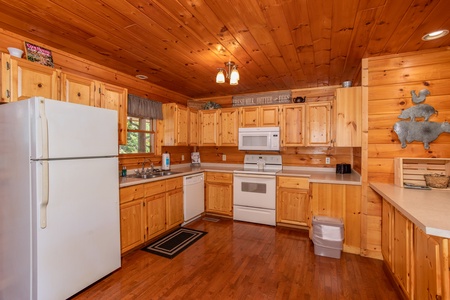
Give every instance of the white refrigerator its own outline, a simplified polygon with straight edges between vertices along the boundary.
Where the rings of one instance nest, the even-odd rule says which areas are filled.
[[[117,111],[115,111],[35,97],[27,100],[0,105],[0,299],[19,299],[58,300],[67,298],[121,267],[118,170]]]

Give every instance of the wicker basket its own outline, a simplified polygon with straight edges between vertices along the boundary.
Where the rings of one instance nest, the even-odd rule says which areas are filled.
[[[424,176],[426,183],[427,186],[435,188],[447,188],[447,187],[449,183],[449,176],[438,174],[425,174]]]

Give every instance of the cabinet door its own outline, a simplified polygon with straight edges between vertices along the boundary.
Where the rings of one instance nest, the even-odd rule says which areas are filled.
[[[219,125],[220,123],[219,138],[220,142],[219,145],[226,146],[238,146],[238,130],[239,114],[239,110],[234,108],[220,109],[220,118]]]
[[[128,94],[127,89],[109,84],[103,83],[100,89],[101,94],[100,107],[108,109],[116,110],[118,113],[118,134],[119,144],[127,144],[127,96]]]
[[[200,112],[199,116],[200,120],[200,145],[205,146],[214,146],[218,144],[217,132],[218,132],[218,110],[204,110]]]
[[[393,223],[392,224],[393,218],[393,207],[387,201],[383,199],[382,206],[382,226],[381,247],[381,251],[384,259],[390,268],[392,268],[392,239],[393,235],[392,231]]]
[[[361,147],[361,135],[362,117],[361,119],[362,112],[361,87],[352,87],[350,88],[340,88],[336,89],[335,101],[333,109],[335,118],[335,130],[334,145],[337,147]]]
[[[215,213],[230,216],[232,216],[232,197],[233,189],[231,184],[212,183],[206,182],[205,204],[205,208],[206,212]]]
[[[304,146],[304,138],[305,116],[305,112],[304,105],[300,105],[290,106],[287,105],[282,108],[283,119],[281,136],[282,134],[281,146]]]
[[[157,195],[152,196],[145,199],[146,224],[146,228],[147,232],[146,241],[164,232],[166,228],[166,213],[165,192]]]
[[[282,223],[295,225],[308,226],[309,220],[310,211],[309,206],[309,190],[293,189],[281,188],[278,190],[277,209],[277,223]]]
[[[242,107],[240,110],[240,126],[243,127],[255,127],[259,126],[259,112],[258,107],[254,106],[256,107]]]
[[[166,230],[170,229],[181,224],[183,221],[183,189],[178,189],[166,193]]]
[[[144,223],[143,210],[143,204],[142,199],[129,202],[120,205],[120,220],[121,228],[120,232],[121,238],[121,252],[123,253],[141,244],[145,241]]]
[[[441,275],[440,247],[439,243],[432,237],[426,234],[420,229],[415,226],[414,237],[414,255],[415,259],[414,263],[416,276],[415,279],[415,299],[442,299],[442,279],[446,277]]]
[[[328,102],[319,102],[317,103],[308,103],[306,106],[306,121],[307,137],[306,146],[327,146],[331,144],[331,104]]]
[[[11,74],[12,78],[11,95],[11,101],[23,100],[35,96],[41,96],[50,99],[59,99],[58,90],[58,82],[57,71],[53,68],[44,66],[34,62],[30,62],[24,59],[19,59],[11,58]]]
[[[412,223],[395,208],[394,213],[393,246],[392,244],[393,252],[392,261],[393,271],[395,276],[406,295],[411,296],[411,274],[412,272],[411,261],[413,253],[412,250]]]
[[[90,79],[71,74],[61,73],[61,99],[62,101],[74,103],[91,106],[95,106],[95,90],[96,86],[95,81]]]
[[[0,103],[4,103],[12,101],[11,100],[11,60],[9,55],[5,53],[0,53],[0,59],[1,63],[0,72],[0,84],[1,90],[0,95],[1,93]]]
[[[188,111],[187,107],[177,105],[177,124],[176,122],[177,130],[177,134],[176,145],[181,146],[187,146],[188,144]]]
[[[189,128],[188,139],[188,145],[193,146],[199,145],[198,144],[199,140],[199,136],[198,132],[199,132],[198,111],[190,109],[189,108],[188,115]]]
[[[260,121],[258,126],[267,127],[275,127],[279,126],[279,106],[260,106],[259,109],[259,119]]]

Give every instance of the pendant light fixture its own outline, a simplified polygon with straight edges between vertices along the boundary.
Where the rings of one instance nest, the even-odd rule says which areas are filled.
[[[216,76],[216,83],[224,83],[225,81],[225,77],[229,79],[230,81],[230,85],[237,85],[240,78],[239,73],[237,69],[237,65],[232,61],[227,61],[229,62],[225,62],[225,68],[218,68],[218,72]]]

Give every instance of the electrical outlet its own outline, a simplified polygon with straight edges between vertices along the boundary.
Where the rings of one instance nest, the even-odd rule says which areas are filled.
[[[330,157],[326,157],[326,162],[324,163],[329,164],[330,164]]]
[[[184,155],[182,153],[181,157],[181,161],[184,161]]]
[[[225,161],[226,161],[226,154],[223,154],[222,156],[222,160]]]

